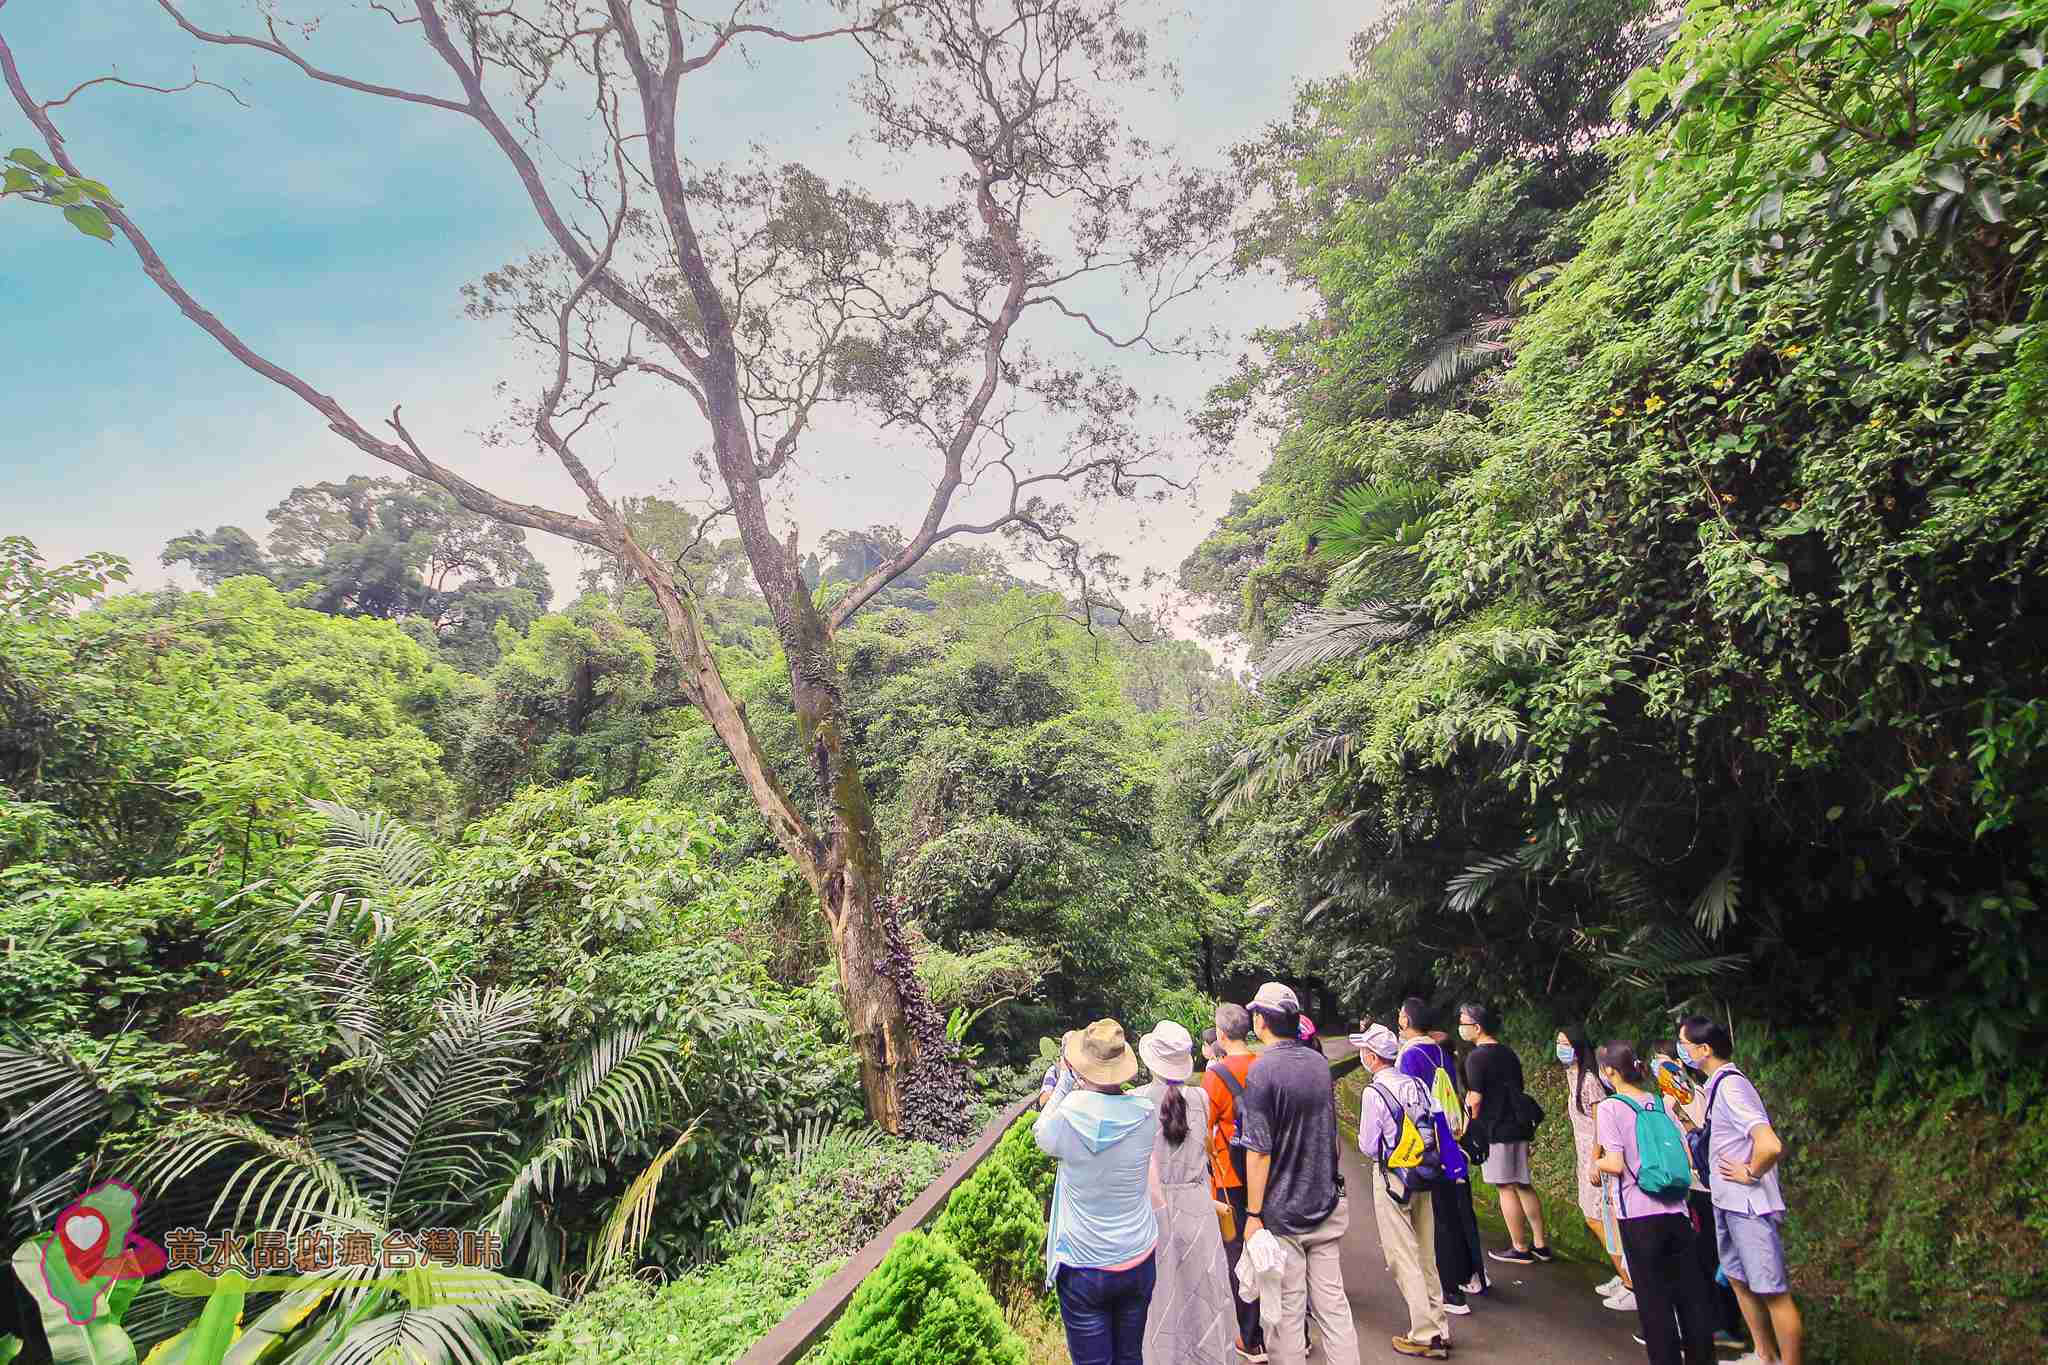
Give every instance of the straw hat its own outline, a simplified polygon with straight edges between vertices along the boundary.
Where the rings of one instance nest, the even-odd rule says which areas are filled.
[[[1138,1051],[1149,1071],[1157,1078],[1164,1081],[1183,1082],[1191,1077],[1193,1070],[1193,1039],[1183,1026],[1171,1020],[1162,1020],[1139,1042]]]
[[[1063,1041],[1063,1057],[1070,1068],[1082,1081],[1098,1085],[1116,1085],[1130,1080],[1138,1071],[1138,1061],[1131,1049],[1120,1025],[1114,1019],[1102,1019],[1089,1024],[1086,1028],[1067,1032]]]

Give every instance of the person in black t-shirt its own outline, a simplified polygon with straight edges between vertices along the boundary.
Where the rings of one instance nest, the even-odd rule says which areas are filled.
[[[1534,1134],[1522,1117],[1526,1096],[1523,1069],[1517,1054],[1494,1035],[1499,1021],[1491,1007],[1471,1002],[1459,1008],[1459,1036],[1473,1045],[1464,1063],[1472,1130],[1487,1144],[1487,1156],[1481,1168],[1481,1179],[1496,1188],[1512,1244],[1510,1250],[1489,1252],[1491,1258],[1514,1265],[1551,1261],[1540,1202],[1529,1171],[1529,1143]]]

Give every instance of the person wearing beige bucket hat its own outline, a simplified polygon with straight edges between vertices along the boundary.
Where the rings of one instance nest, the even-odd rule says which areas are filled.
[[[1035,1144],[1058,1162],[1046,1243],[1047,1285],[1056,1290],[1073,1365],[1141,1365],[1147,1318],[1156,1282],[1160,1222],[1151,1196],[1153,1152],[1160,1129],[1159,1102],[1142,1094],[1123,1094],[1122,1087],[1138,1073],[1138,1061],[1117,1021],[1104,1019],[1065,1034],[1055,1082],[1033,1127]]]
[[[1194,1083],[1194,1041],[1186,1028],[1172,1020],[1161,1020],[1138,1043],[1138,1052],[1153,1080],[1136,1093],[1157,1103],[1161,1122],[1152,1162],[1153,1198],[1161,1229],[1156,1255],[1157,1277],[1144,1336],[1143,1358],[1147,1365],[1232,1365],[1236,1328],[1225,1249],[1210,1183],[1207,1096]]]

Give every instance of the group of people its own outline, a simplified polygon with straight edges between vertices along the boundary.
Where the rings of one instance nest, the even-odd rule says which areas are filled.
[[[1221,1004],[1199,1047],[1206,1064],[1197,1076],[1195,1041],[1181,1024],[1162,1020],[1133,1047],[1113,1019],[1070,1032],[1042,1087],[1034,1140],[1059,1163],[1046,1244],[1047,1285],[1056,1292],[1073,1365],[1305,1365],[1313,1329],[1328,1365],[1362,1361],[1339,1256],[1352,1211],[1339,1157],[1336,1091],[1328,1062],[1292,989],[1268,981],[1247,1005]],[[1581,1213],[1615,1260],[1617,1276],[1601,1288],[1610,1308],[1636,1310],[1650,1365],[1710,1365],[1717,1340],[1745,1324],[1756,1349],[1732,1365],[1800,1365],[1801,1329],[1784,1274],[1777,1162],[1783,1151],[1753,1084],[1733,1066],[1727,1030],[1703,1018],[1682,1023],[1675,1055],[1644,1062],[1627,1042],[1591,1049],[1577,1031],[1559,1034],[1580,1169]],[[1520,1058],[1496,1036],[1497,1019],[1479,1003],[1459,1007],[1458,1036],[1471,1046],[1462,1063],[1420,999],[1406,1001],[1392,1025],[1366,1023],[1351,1038],[1368,1078],[1357,1132],[1382,1252],[1410,1322],[1390,1343],[1395,1354],[1444,1360],[1453,1351],[1449,1321],[1490,1291],[1486,1261],[1536,1265],[1552,1259],[1528,1153],[1542,1110],[1528,1095]],[[1474,1178],[1495,1187],[1511,1244],[1485,1251],[1471,1195]],[[1131,1090],[1142,1059],[1151,1082]]]

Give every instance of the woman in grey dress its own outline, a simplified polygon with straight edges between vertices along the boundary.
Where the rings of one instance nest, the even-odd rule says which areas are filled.
[[[1161,1129],[1153,1153],[1154,1202],[1160,1229],[1156,1256],[1157,1280],[1146,1323],[1143,1354],[1146,1365],[1232,1365],[1236,1330],[1225,1252],[1210,1183],[1207,1100],[1199,1086],[1186,1085],[1193,1072],[1193,1041],[1185,1028],[1171,1021],[1162,1021],[1139,1042],[1138,1050],[1154,1079],[1138,1093],[1158,1105]]]

